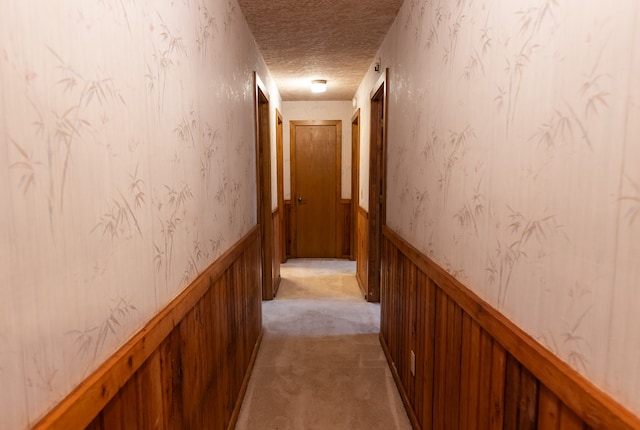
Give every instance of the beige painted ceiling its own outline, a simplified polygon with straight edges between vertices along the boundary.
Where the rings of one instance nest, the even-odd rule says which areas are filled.
[[[284,101],[303,100],[352,100],[359,84],[372,63],[385,35],[395,18],[403,0],[237,0],[276,83]],[[309,91],[311,79],[327,79],[327,93],[314,94]]]

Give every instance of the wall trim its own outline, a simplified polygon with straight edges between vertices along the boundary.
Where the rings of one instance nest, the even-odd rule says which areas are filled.
[[[383,226],[383,235],[407,258],[436,283],[439,288],[445,293],[481,327],[486,331],[544,385],[549,389],[581,419],[593,428],[611,429],[616,428],[640,428],[640,419],[598,388],[490,305],[457,280],[431,259],[423,254],[387,226]],[[402,384],[396,379],[400,392],[404,390]],[[384,353],[390,358],[388,346]],[[405,391],[403,399],[408,398]],[[394,378],[398,376],[396,371]],[[382,342],[384,348],[386,343]]]
[[[85,428],[101,411],[143,364],[208,290],[210,285],[226,271],[258,237],[258,227],[256,226],[200,274],[197,278],[118,350],[81,383],[75,389],[36,424],[33,430]]]
[[[249,382],[256,360],[258,351],[262,341],[264,333],[264,330],[261,330],[251,355],[250,359],[238,396],[234,405],[233,411],[228,425],[226,430],[234,430],[248,386]]]
[[[420,429],[421,427],[406,390],[403,385],[399,374],[392,357],[391,353],[382,333],[379,333],[379,340],[387,361],[394,380],[398,389],[399,393],[412,426],[415,429]]]

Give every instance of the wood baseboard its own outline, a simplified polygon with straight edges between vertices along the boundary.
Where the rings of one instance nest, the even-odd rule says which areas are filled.
[[[244,377],[231,417],[228,425],[226,430],[234,430],[248,386],[249,382],[256,360],[258,351],[262,341],[264,333],[264,330],[262,330],[257,340],[251,356],[251,358]]]
[[[420,429],[421,427],[412,405],[408,394],[405,388],[395,365],[393,362],[389,348],[382,334],[380,334],[379,339],[382,348],[388,363],[391,372],[406,410],[409,419],[414,429]]]

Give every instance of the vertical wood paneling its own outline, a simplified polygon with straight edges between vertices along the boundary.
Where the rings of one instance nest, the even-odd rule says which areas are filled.
[[[490,425],[490,414],[488,413],[490,406],[490,399],[487,392],[491,384],[492,355],[493,349],[493,341],[489,334],[484,330],[480,330],[480,344],[479,367],[479,381],[478,402],[477,428],[482,429],[487,429]]]
[[[505,417],[504,424],[506,428],[518,428],[520,403],[520,394],[521,390],[520,386],[521,380],[521,365],[510,355],[507,356],[506,374],[505,405]]]
[[[368,232],[369,228],[368,223],[368,216],[366,211],[359,207],[358,210],[357,234],[358,240],[357,247],[358,245],[356,261],[356,274],[358,283],[365,298],[369,297],[368,296]]]
[[[273,242],[272,265],[272,275],[273,295],[276,295],[280,280],[280,265],[282,257],[282,252],[281,247],[283,243],[282,234],[281,217],[279,208],[276,208],[272,213]]]
[[[388,322],[392,313],[390,308],[391,298],[391,289],[390,274],[395,268],[394,264],[390,261],[392,248],[388,242],[383,241],[381,253],[381,262],[383,268],[381,271],[381,297],[385,297],[385,299],[381,301],[380,331],[381,335],[386,341],[388,344],[392,335]],[[359,284],[360,282],[359,275],[360,267],[358,261],[356,271]]]
[[[161,377],[164,383],[166,396],[164,404],[169,414],[166,418],[168,423],[167,428],[176,429],[183,427],[183,397],[181,394],[181,388],[183,384],[183,373],[181,347],[182,342],[179,329],[174,329],[160,347],[164,358],[162,361],[168,365],[163,367]]]
[[[292,205],[291,200],[285,200],[284,203],[283,226],[284,232],[284,238],[285,254],[286,258],[290,258],[292,254],[291,245],[292,232],[291,217]]]
[[[560,409],[561,405],[558,399],[548,388],[541,384],[539,391],[538,404],[538,428],[545,430],[560,430]]]
[[[102,428],[107,429],[121,429],[125,428],[124,423],[122,419],[124,412],[124,403],[121,397],[117,398],[119,399],[114,399],[104,408],[101,414],[102,416],[101,418]]]
[[[578,417],[569,409],[563,405],[560,411],[560,419],[559,428],[562,430],[584,430],[586,427],[583,421]]]
[[[531,430],[536,429],[537,420],[537,416],[538,382],[528,370],[522,367],[521,378],[521,386],[519,412],[519,422],[518,429]]]
[[[584,408],[588,410],[587,419],[593,414],[599,415],[589,423],[570,409],[557,394],[539,381],[536,371],[546,374],[550,368],[541,366],[524,367],[518,356],[531,360],[521,352],[529,340],[521,337],[516,341],[502,334],[509,342],[499,342],[494,334],[499,321],[487,316],[492,310],[484,303],[460,292],[463,287],[446,284],[454,282],[444,270],[412,248],[403,244],[401,240],[385,232],[382,250],[381,285],[382,296],[381,311],[381,339],[395,378],[415,427],[426,429],[519,429],[548,429],[553,430],[599,428],[640,428],[640,426],[617,425],[622,422],[609,411],[610,401],[597,404],[590,401]],[[416,378],[410,372],[410,353],[413,349],[416,355]],[[616,425],[603,426],[603,418]],[[577,399],[570,397],[564,400],[575,404]],[[579,398],[586,394],[577,390],[575,396]]]
[[[337,241],[338,255],[340,258],[351,259],[351,254],[351,200],[349,199],[341,199],[338,206],[337,225]]]
[[[140,418],[140,428],[149,429],[160,429],[163,423],[164,413],[164,405],[162,379],[156,376],[161,374],[162,367],[160,350],[156,349],[136,374],[135,377],[138,401],[141,407],[137,412]]]
[[[389,273],[389,281],[390,285],[388,302],[391,308],[389,311],[390,317],[388,323],[388,330],[396,335],[390,337],[390,351],[394,367],[398,367],[399,358],[398,354],[404,333],[401,329],[401,316],[398,311],[402,308],[401,303],[403,299],[402,288],[400,284],[401,280],[401,268],[400,253],[392,247],[390,249],[390,261],[393,262],[393,268]]]
[[[216,417],[224,417],[226,412],[229,408],[229,400],[228,396],[232,389],[229,382],[231,365],[228,361],[227,354],[227,348],[216,348],[214,355],[216,368],[215,372],[217,383],[218,402],[216,402],[217,410]],[[228,339],[230,329],[229,326],[230,323],[226,304],[228,300],[227,293],[227,277],[226,273],[215,282],[213,290],[217,299],[212,313],[217,317],[217,325],[219,328],[214,342],[217,345],[228,345],[231,339]]]
[[[448,308],[447,312],[448,316],[447,322],[448,326],[447,330],[446,377],[445,388],[446,396],[445,400],[446,420],[447,426],[454,429],[458,428],[460,416],[459,412],[460,392],[461,358],[462,309],[456,305],[454,301],[448,298]]]
[[[119,397],[113,400],[106,406],[102,412],[102,418],[101,422],[104,429],[111,429],[115,430],[124,429],[123,414],[124,405],[125,405],[123,397]]]
[[[505,349],[495,341],[492,344],[491,390],[489,396],[489,421],[490,429],[502,429],[504,418],[504,405],[505,383],[506,353]]]
[[[100,413],[86,428],[86,430],[100,430],[104,429],[103,423],[102,420],[102,413]]]
[[[478,385],[479,380],[480,332],[479,326],[466,314],[464,314],[462,324],[461,376],[460,381],[461,386],[460,401],[460,429],[472,429],[477,428],[479,386]]]
[[[410,370],[410,353],[409,348],[411,333],[410,333],[412,324],[410,320],[412,303],[411,293],[409,284],[407,259],[398,252],[400,275],[398,280],[399,294],[400,300],[396,303],[397,327],[401,334],[400,341],[397,345],[397,349],[396,354],[399,365],[399,372],[404,385],[410,400],[409,385],[412,378]]]
[[[137,392],[137,388],[135,379],[131,379],[120,391],[118,395],[118,401],[111,401],[103,411],[103,425],[105,429],[119,429],[142,428],[141,424],[138,420],[140,415],[136,408],[130,407],[133,405],[139,405]]]
[[[434,352],[435,356],[433,385],[434,383],[433,420],[433,428],[446,428],[446,387],[447,357],[447,347],[448,309],[448,297],[440,288],[436,288],[436,296],[435,301],[436,305],[435,316],[435,348]]]
[[[411,370],[411,352],[416,353],[416,318],[417,302],[416,298],[417,290],[417,279],[416,275],[417,271],[416,267],[412,264],[408,258],[404,258],[404,276],[405,286],[407,293],[405,303],[405,308],[401,310],[402,314],[407,316],[405,317],[407,343],[404,349],[405,352],[404,361],[408,370],[407,373],[407,385],[409,398],[412,404],[415,404],[415,391],[416,381],[415,374]]]
[[[465,387],[467,388],[460,391],[460,428],[468,428],[469,405],[470,389],[471,385],[470,381],[471,363],[471,355],[470,351],[471,343],[471,319],[467,314],[463,314],[462,321],[461,357],[461,364],[460,383],[461,387]]]
[[[183,381],[180,394],[182,398],[184,422],[191,428],[197,424],[193,422],[193,417],[199,409],[198,399],[202,396],[203,382],[200,377],[204,372],[199,368],[203,364],[198,362],[202,359],[200,352],[203,343],[200,339],[203,333],[196,326],[196,320],[200,310],[202,302],[206,300],[206,295],[185,317],[181,322],[178,328],[181,340],[182,370],[182,375]]]
[[[417,367],[423,371],[422,378],[422,422],[423,428],[429,428],[433,422],[433,416],[435,365],[435,353],[436,347],[435,342],[436,330],[436,293],[437,289],[433,281],[424,274],[421,275],[422,280],[421,285],[424,283],[423,304],[426,314],[417,316],[421,322],[418,328],[418,337],[424,339],[424,343],[422,359],[419,356],[415,359],[418,361]]]
[[[424,426],[424,402],[425,380],[425,364],[427,360],[425,356],[425,344],[427,340],[425,332],[425,317],[427,313],[426,308],[426,295],[427,291],[426,280],[426,276],[422,273],[416,270],[416,286],[415,307],[416,311],[415,326],[415,336],[416,374],[414,380],[414,387],[413,408],[420,426]]]

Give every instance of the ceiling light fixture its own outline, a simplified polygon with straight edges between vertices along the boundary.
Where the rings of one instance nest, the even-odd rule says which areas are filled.
[[[321,93],[326,91],[327,84],[327,80],[312,80],[311,85],[311,91],[314,93]]]

